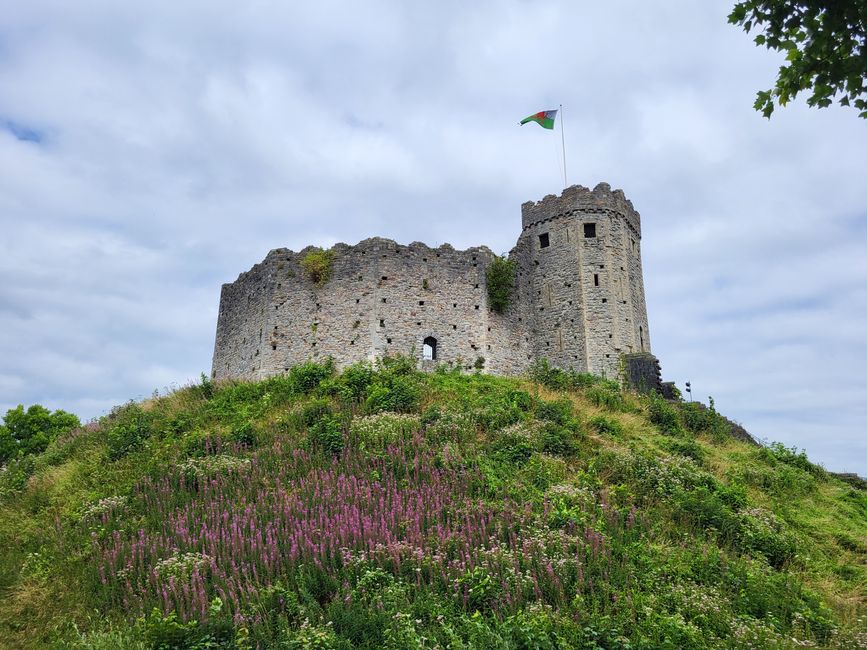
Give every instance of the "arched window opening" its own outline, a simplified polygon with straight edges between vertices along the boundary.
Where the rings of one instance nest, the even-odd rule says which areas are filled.
[[[426,337],[423,342],[423,360],[430,361],[437,359],[437,339],[433,337]]]

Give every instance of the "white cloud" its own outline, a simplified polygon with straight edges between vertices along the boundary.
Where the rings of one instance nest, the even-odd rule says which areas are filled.
[[[274,248],[357,241],[370,235],[509,250],[520,231],[520,203],[560,190],[558,135],[516,123],[529,112],[564,104],[570,181],[592,186],[602,179],[625,190],[643,216],[643,251],[653,345],[668,378],[687,380],[757,435],[801,447],[829,466],[867,473],[865,360],[867,303],[867,186],[863,182],[864,123],[851,110],[809,110],[799,101],[765,121],[751,107],[755,91],[769,86],[780,60],[725,23],[730,4],[682,1],[656,6],[640,3],[491,2],[414,5],[403,3],[153,3],[137,8],[115,3],[22,3],[0,16],[0,397],[0,408],[38,401],[91,416],[125,400],[195,378],[210,365],[219,289]],[[41,141],[19,140],[22,129]]]

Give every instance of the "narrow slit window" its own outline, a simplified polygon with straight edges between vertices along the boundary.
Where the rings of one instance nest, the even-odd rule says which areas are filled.
[[[598,274],[594,274],[594,286],[599,286],[599,276]]]

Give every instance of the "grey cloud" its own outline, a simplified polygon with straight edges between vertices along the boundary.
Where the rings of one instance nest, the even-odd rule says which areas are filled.
[[[683,1],[654,6],[643,3],[490,2],[425,5],[392,2],[248,3],[153,3],[140,7],[92,2],[63,6],[36,0],[0,15],[0,359],[0,408],[38,401],[91,417],[122,401],[193,380],[210,365],[219,288],[275,248],[357,241],[372,235],[508,251],[519,232],[519,205],[561,189],[558,135],[516,122],[536,110],[564,105],[570,181],[592,186],[601,179],[623,189],[643,216],[643,254],[653,346],[668,377],[693,384],[757,435],[801,447],[832,468],[867,472],[864,353],[867,348],[867,188],[862,179],[867,136],[854,111],[808,109],[799,101],[765,121],[750,108],[756,90],[769,86],[780,60],[725,23],[729,2],[695,3]]]

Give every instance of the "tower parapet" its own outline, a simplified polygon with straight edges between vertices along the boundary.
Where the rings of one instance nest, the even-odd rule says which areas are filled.
[[[548,195],[536,202],[529,201],[522,204],[522,228],[525,229],[536,223],[558,217],[578,213],[613,212],[623,216],[640,237],[640,216],[621,189],[611,190],[609,183],[600,182],[593,190],[580,185],[574,185],[567,188],[559,195]]]

